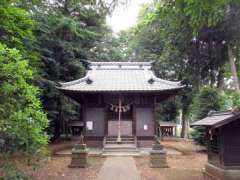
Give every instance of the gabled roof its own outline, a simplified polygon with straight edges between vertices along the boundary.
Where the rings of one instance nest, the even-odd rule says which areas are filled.
[[[216,127],[214,128],[219,127],[229,123],[235,120],[240,120],[240,112],[238,111],[221,111],[219,112],[215,111],[211,111],[206,118],[203,119],[195,122],[190,125],[193,126],[199,126]]]
[[[159,123],[160,127],[175,127],[178,125],[174,122],[170,121],[160,121]]]
[[[60,83],[61,85],[60,90],[68,91],[83,92],[124,92],[147,91],[149,92],[154,91],[161,91],[178,90],[184,87],[178,82],[174,82],[161,79],[156,77],[151,69],[152,67],[151,62],[90,62],[89,69],[85,77],[74,81],[64,83]]]

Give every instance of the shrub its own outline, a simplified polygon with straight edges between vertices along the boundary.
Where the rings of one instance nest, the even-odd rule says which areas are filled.
[[[33,77],[33,71],[27,61],[23,59],[18,50],[14,49],[10,49],[0,43],[0,118],[0,158],[7,161],[12,160],[14,156],[18,155],[22,158],[26,158],[29,165],[40,160],[46,152],[46,146],[48,142],[48,138],[44,131],[48,125],[48,121],[45,114],[43,113],[39,96],[39,89],[32,85]]]
[[[193,100],[192,108],[191,113],[191,117],[193,121],[196,121],[206,117],[209,112],[209,111],[213,110],[216,111],[221,110],[222,104],[221,96],[219,92],[216,88],[210,87],[204,87],[200,90],[199,94],[197,94]],[[205,129],[199,127],[194,129],[196,130],[192,132],[191,135],[195,141],[196,142],[199,144],[204,145],[205,143],[205,139],[204,137],[205,133]]]

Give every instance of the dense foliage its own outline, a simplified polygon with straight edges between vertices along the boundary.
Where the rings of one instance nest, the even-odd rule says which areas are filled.
[[[107,33],[103,39],[99,42],[96,45],[93,52],[94,52],[93,56],[89,57],[94,61],[129,61],[129,53],[131,53],[131,52],[128,47],[128,42],[129,40],[128,33],[123,31],[124,32],[120,32],[117,36]]]
[[[196,95],[193,100],[192,109],[191,107],[192,111],[191,112],[193,116],[192,119],[197,120],[199,120],[205,117],[206,117],[210,110],[211,111],[216,111],[221,110],[222,105],[223,105],[221,101],[221,96],[219,92],[216,88],[206,87],[202,88],[201,87],[199,94]]]
[[[44,155],[48,139],[47,134],[56,139],[66,130],[63,125],[66,121],[79,119],[79,104],[61,95],[56,88],[58,81],[69,81],[80,77],[84,75],[86,65],[88,60],[97,56],[94,47],[105,37],[105,33],[109,31],[105,24],[106,15],[112,11],[118,1],[112,1],[108,2],[102,1],[68,0],[56,0],[52,1],[38,0],[30,1],[10,0],[2,0],[0,3],[0,92],[0,151],[1,158],[7,158],[8,163],[4,163],[6,172],[10,179],[19,178],[21,177],[14,167],[14,161],[12,161],[17,154],[23,158],[27,157],[29,166],[33,162],[39,162],[40,155]],[[48,119],[51,124],[48,126]],[[36,87],[37,85],[41,91]]]
[[[20,155],[29,159],[39,160],[41,154],[46,152],[45,147],[48,142],[47,134],[43,132],[48,125],[48,121],[45,114],[42,110],[41,103],[39,99],[39,90],[37,87],[30,84],[33,79],[33,72],[31,67],[27,61],[23,59],[19,51],[15,49],[10,49],[0,43],[0,78],[1,82],[0,87],[0,150],[1,159],[14,155]],[[8,157],[6,161],[9,161]]]
[[[0,3],[0,42],[5,44],[10,48],[14,48],[18,49],[21,53],[23,57],[27,59],[34,69],[35,68],[39,65],[38,53],[36,50],[36,39],[34,35],[33,30],[36,26],[36,22],[35,21],[31,19],[30,14],[24,9],[17,6],[13,4],[13,2],[6,0],[2,0]]]
[[[67,129],[63,126],[68,122],[80,119],[79,118],[79,111],[80,105],[72,100],[62,95],[56,88],[58,82],[65,82],[77,79],[84,75],[86,66],[89,60],[93,60],[97,61],[102,60],[108,60],[104,57],[103,53],[106,48],[110,49],[109,47],[105,47],[103,42],[110,31],[106,25],[106,15],[110,12],[111,7],[103,1],[93,2],[95,1],[75,0],[57,0],[52,3],[48,3],[40,7],[34,16],[39,25],[36,29],[36,33],[39,46],[39,51],[41,56],[41,60],[43,64],[41,68],[42,77],[38,84],[43,91],[42,98],[44,108],[47,113],[50,124],[49,133],[54,141],[59,138],[60,134],[67,133]]]
[[[36,78],[39,78],[37,71],[40,64],[39,58],[39,54],[36,49],[36,39],[33,32],[36,24],[28,11],[27,6],[21,7],[23,1],[8,1],[4,0],[0,2],[0,85],[0,155],[1,164],[5,170],[5,174],[11,179],[20,178],[21,174],[16,171],[14,157],[19,156],[27,160],[29,165],[43,160],[46,153],[46,146],[48,142],[48,137],[45,132],[45,130],[48,126],[48,121],[44,112],[43,113],[41,102],[39,98],[40,94],[40,90],[34,85]],[[29,3],[29,8],[31,3]]]
[[[182,115],[182,137],[187,137],[189,121],[193,114],[202,112],[200,106],[192,105],[197,103],[194,97],[200,95],[201,87],[208,86],[214,90],[216,87],[222,95],[220,99],[227,101],[224,103],[227,108],[233,108],[238,105],[239,93],[239,53],[239,20],[240,15],[239,0],[230,1],[226,0],[220,1],[190,1],[180,0],[174,1],[162,0],[153,2],[144,6],[139,16],[137,25],[125,32],[125,36],[128,41],[126,42],[128,49],[127,58],[142,61],[154,61],[154,68],[157,75],[162,78],[172,80],[180,80],[186,87],[175,103]],[[206,104],[205,116],[209,110],[210,110]],[[163,117],[168,115],[169,111],[166,111]],[[171,113],[175,114],[175,107]],[[180,101],[182,105],[177,105]],[[195,106],[195,111],[191,109]],[[172,116],[172,120],[177,119]]]
[[[192,115],[191,119],[194,121],[202,119],[207,116],[207,114],[211,111],[215,111],[224,110],[224,103],[218,89],[209,87],[203,87],[205,88],[201,88],[199,93],[193,98],[193,103],[191,109],[191,115]],[[192,132],[192,136],[195,141],[200,144],[205,144],[205,129],[200,127],[198,127]]]

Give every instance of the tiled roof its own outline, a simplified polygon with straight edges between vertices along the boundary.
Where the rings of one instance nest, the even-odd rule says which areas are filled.
[[[190,125],[193,126],[211,126],[218,127],[228,123],[232,121],[240,118],[240,113],[235,111],[223,111],[221,112],[213,111],[209,113],[207,117],[201,120],[195,122]]]
[[[61,87],[58,88],[65,91],[90,92],[110,92],[139,91],[163,91],[174,90],[184,88],[179,82],[174,82],[161,79],[156,77],[151,69],[151,63],[147,62],[92,62],[89,67],[91,69],[87,73],[85,77],[77,80],[65,83],[61,83]]]

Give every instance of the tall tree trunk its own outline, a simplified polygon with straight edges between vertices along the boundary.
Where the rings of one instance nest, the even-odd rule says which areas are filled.
[[[212,54],[212,41],[210,38],[208,41],[208,54],[209,60],[210,64],[209,62],[210,74],[210,86],[213,87],[215,82],[215,78],[214,67],[214,60]]]
[[[61,130],[62,114],[62,108],[61,99],[61,95],[59,95],[58,98],[57,108],[58,112],[58,119],[57,117],[54,121],[54,135],[53,140],[56,141],[58,140],[61,134]]]
[[[186,114],[187,114],[185,110],[183,110],[182,113],[182,127],[181,134],[181,138],[187,138],[188,136],[188,120]]]
[[[196,81],[194,81],[195,85],[195,87],[199,90],[201,86],[201,68],[197,62],[201,62],[200,51],[200,42],[198,39],[196,42],[196,60],[195,60],[196,62],[194,64],[195,67],[193,68],[196,70],[193,70],[197,73],[195,73]]]
[[[64,14],[67,15],[69,15],[69,8],[68,10],[69,6],[69,2],[70,4],[69,0],[65,0],[63,5],[64,7],[63,6],[64,10]]]
[[[218,71],[217,82],[217,88],[222,91],[223,91],[224,85],[224,68],[221,67]]]
[[[237,93],[240,93],[239,80],[238,76],[237,71],[236,65],[234,59],[235,59],[234,56],[233,51],[231,45],[228,45],[228,52],[229,60],[231,68],[231,72],[233,79],[234,86]]]

